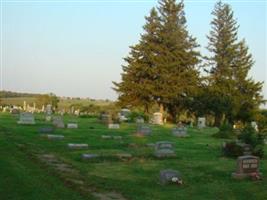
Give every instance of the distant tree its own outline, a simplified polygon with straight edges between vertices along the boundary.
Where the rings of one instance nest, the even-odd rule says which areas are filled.
[[[59,99],[58,98],[55,94],[52,93],[48,94],[39,95],[36,97],[37,105],[38,107],[42,107],[43,105],[45,106],[49,104],[50,104],[55,108],[59,107],[58,106]]]
[[[230,6],[219,1],[215,6],[215,8],[213,12],[214,18],[211,23],[212,29],[208,37],[209,43],[207,48],[212,55],[208,59],[210,66],[210,73],[209,92],[212,97],[206,102],[210,105],[214,105],[212,108],[215,115],[215,124],[219,126],[224,115],[231,124],[235,120],[249,121],[253,115],[253,110],[257,109],[260,103],[262,103],[263,99],[261,95],[262,83],[253,81],[252,79],[248,77],[248,73],[254,63],[252,56],[249,52],[244,40],[238,42],[238,26],[236,21],[233,17],[233,12]]]

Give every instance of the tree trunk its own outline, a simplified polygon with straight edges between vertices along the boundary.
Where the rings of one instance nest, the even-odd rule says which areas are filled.
[[[215,114],[215,120],[214,124],[216,127],[220,127],[221,126],[222,116],[221,114]]]

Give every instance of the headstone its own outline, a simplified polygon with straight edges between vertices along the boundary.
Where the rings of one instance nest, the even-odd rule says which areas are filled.
[[[97,154],[82,154],[82,159],[86,160],[90,160],[98,157],[100,156]]]
[[[132,154],[126,153],[118,153],[117,156],[118,158],[123,159],[131,159],[132,158]]]
[[[142,117],[137,117],[136,119],[136,123],[139,124],[143,124],[144,122],[144,118]]]
[[[142,135],[147,136],[151,135],[151,128],[149,126],[143,125],[138,125],[137,128],[137,134],[141,134]]]
[[[68,129],[77,129],[78,128],[78,124],[76,123],[68,123],[67,126]]]
[[[87,149],[88,148],[88,144],[76,144],[70,143],[69,145],[68,143],[68,148],[71,149]]]
[[[23,103],[23,109],[25,112],[27,108],[27,104],[25,100]]]
[[[176,156],[175,152],[173,148],[173,143],[168,141],[160,141],[155,144],[155,150],[154,154],[157,158],[174,157]]]
[[[120,113],[118,114],[119,116],[119,120],[122,121],[127,121],[131,113],[132,112],[128,109],[121,109]]]
[[[122,138],[122,136],[113,136],[113,139],[117,140],[121,140]]]
[[[204,117],[199,117],[198,119],[198,123],[197,124],[198,128],[205,128],[206,126],[206,118]]]
[[[249,155],[245,155],[247,156],[239,156],[237,159],[237,165],[236,172],[232,173],[232,177],[236,179],[243,179],[248,177],[259,176],[259,178],[262,174],[259,171],[259,164],[260,160],[258,157]]]
[[[53,119],[53,125],[58,128],[64,128],[65,126],[63,120],[64,119],[60,116],[54,116]]]
[[[108,128],[111,129],[119,129],[120,127],[120,125],[118,124],[108,124]]]
[[[106,124],[110,124],[112,121],[111,116],[108,114],[104,113],[102,114],[101,114],[100,118],[102,123]]]
[[[27,113],[23,112],[25,113],[20,113],[20,118],[18,122],[18,124],[35,124],[35,120],[33,114],[31,113]]]
[[[168,169],[166,170],[161,170],[160,173],[160,182],[162,185],[173,184],[181,184],[183,183],[182,180],[180,173],[181,172],[175,171],[177,170]]]
[[[42,135],[45,137],[50,140],[63,140],[64,138],[64,136],[62,135],[46,134],[48,135]]]
[[[51,118],[52,112],[52,105],[48,104],[46,107],[46,121],[51,121],[51,120],[52,116]]]
[[[14,107],[11,111],[11,114],[14,115],[19,115],[20,114],[20,110],[15,108]]]
[[[104,139],[112,139],[112,136],[108,135],[102,135],[101,138]]]
[[[186,127],[176,127],[172,129],[172,134],[177,137],[188,137],[187,131]]]
[[[157,112],[153,114],[153,121],[152,119],[153,123],[153,124],[160,125],[164,124],[163,123],[163,118],[162,113],[158,112]]]
[[[256,132],[260,131],[258,129],[258,126],[256,122],[254,120],[253,122],[252,120],[251,125],[255,130]]]
[[[42,134],[43,133],[52,133],[54,131],[53,127],[43,127],[39,128],[38,132]]]

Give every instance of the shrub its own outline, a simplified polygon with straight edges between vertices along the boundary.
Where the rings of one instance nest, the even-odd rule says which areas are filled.
[[[242,146],[238,145],[235,141],[231,141],[233,142],[229,142],[224,145],[223,150],[223,154],[228,157],[237,157],[243,155],[243,150]]]
[[[215,136],[213,137],[222,138],[230,138],[234,136],[233,129],[231,125],[229,124],[224,124],[219,127],[219,131],[213,135]]]

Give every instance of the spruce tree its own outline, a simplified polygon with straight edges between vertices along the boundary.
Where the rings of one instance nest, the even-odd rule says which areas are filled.
[[[154,81],[156,77],[154,74],[155,72],[155,64],[156,56],[158,56],[157,50],[157,46],[159,42],[158,38],[159,20],[158,14],[155,8],[151,9],[150,16],[146,17],[146,23],[143,28],[144,28],[144,34],[141,35],[141,39],[137,45],[130,47],[131,49],[129,56],[124,59],[127,65],[123,66],[122,81],[119,83],[113,82],[114,86],[115,84],[114,90],[118,92],[119,96],[119,101],[121,105],[126,106],[142,106],[145,108],[145,112],[148,112],[150,106],[153,104],[154,100],[152,93]]]
[[[210,75],[210,79],[209,95],[213,97],[210,100],[209,104],[217,105],[213,109],[215,116],[215,124],[220,126],[223,116],[226,116],[227,120],[231,123],[236,120],[241,120],[246,121],[251,120],[253,110],[257,108],[262,101],[261,91],[262,87],[262,83],[253,81],[252,79],[248,77],[248,73],[254,63],[252,56],[249,52],[244,40],[238,42],[238,27],[237,22],[234,18],[233,12],[230,6],[219,1],[215,6],[215,8],[213,12],[214,18],[211,23],[212,29],[208,37],[209,43],[207,47],[211,54],[208,60],[211,66]]]

